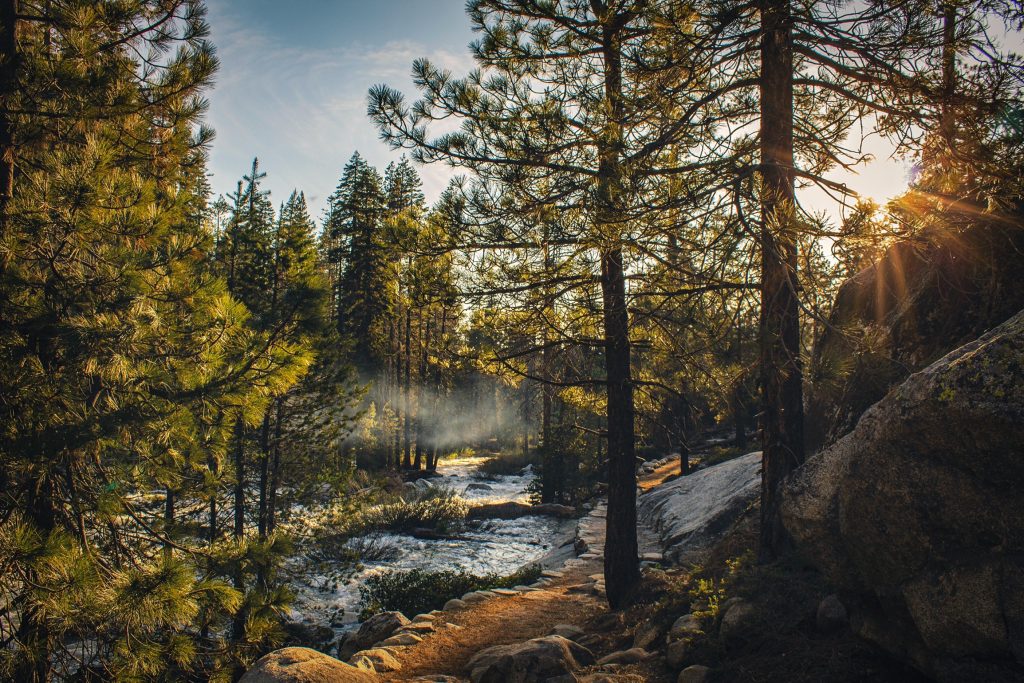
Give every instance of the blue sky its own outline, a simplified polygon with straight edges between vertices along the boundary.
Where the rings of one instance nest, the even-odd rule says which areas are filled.
[[[473,67],[467,46],[474,37],[461,0],[208,0],[209,20],[221,67],[209,98],[211,107],[206,121],[217,131],[209,159],[214,193],[229,193],[257,155],[267,176],[265,183],[276,203],[283,202],[294,187],[305,192],[315,218],[319,219],[326,197],[334,190],[345,163],[356,149],[383,172],[384,165],[399,156],[378,139],[376,130],[366,115],[366,93],[373,84],[388,83],[412,96],[416,93],[410,76],[412,61],[421,56],[461,74]],[[436,199],[454,172],[448,168],[436,165],[420,169],[428,199]]]
[[[371,86],[382,82],[398,88],[412,98],[416,95],[410,75],[413,60],[423,56],[461,76],[474,66],[467,47],[474,35],[460,0],[208,0],[212,37],[222,64],[210,98],[208,121],[217,132],[209,160],[214,193],[232,192],[238,179],[249,170],[253,156],[258,156],[275,204],[284,201],[294,187],[305,192],[314,218],[319,219],[327,197],[334,189],[346,162],[356,149],[381,170],[400,155],[379,140],[375,128],[366,115],[366,93]],[[893,146],[875,137],[864,145],[878,159],[856,173],[834,172],[831,177],[882,203],[906,188],[909,164],[889,157]],[[435,200],[456,171],[438,164],[420,168],[428,201]],[[820,191],[806,190],[800,196],[808,210],[838,212],[839,207]]]

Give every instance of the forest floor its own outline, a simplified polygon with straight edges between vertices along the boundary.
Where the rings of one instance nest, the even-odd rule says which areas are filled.
[[[477,653],[492,646],[516,643],[548,635],[556,625],[565,624],[581,627],[590,637],[586,644],[598,658],[624,648],[622,631],[627,627],[621,614],[611,613],[604,597],[593,592],[594,577],[603,572],[603,516],[599,511],[580,521],[592,536],[588,544],[591,557],[584,556],[571,561],[542,589],[511,596],[489,599],[445,614],[445,619],[456,627],[444,628],[430,634],[414,646],[399,649],[394,655],[401,665],[401,670],[380,675],[382,680],[390,681],[466,679],[466,664]],[[661,664],[642,662],[617,668],[616,674],[626,680],[650,681],[656,683],[675,679]],[[641,476],[640,487],[645,491],[678,473],[678,460],[672,460]],[[641,528],[641,552],[659,550],[654,533]]]

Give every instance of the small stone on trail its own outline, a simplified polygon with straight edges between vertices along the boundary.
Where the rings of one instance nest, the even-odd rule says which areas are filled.
[[[547,578],[562,578],[564,575],[564,573],[560,571],[548,569],[546,569],[541,572],[541,576]]]
[[[682,670],[677,679],[677,683],[704,683],[709,679],[710,670],[708,667],[700,665],[692,665]]]
[[[521,592],[513,589],[501,588],[495,588],[490,591],[500,596],[513,596],[517,595]]]
[[[452,599],[446,602],[443,607],[444,612],[461,609],[467,606],[467,604],[465,601],[455,598],[457,599]]]
[[[422,641],[422,638],[412,633],[400,633],[383,641],[380,645],[385,647],[390,646],[404,646],[413,645]]]

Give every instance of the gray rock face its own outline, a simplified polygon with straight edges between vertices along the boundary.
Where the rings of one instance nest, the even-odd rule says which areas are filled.
[[[376,674],[355,667],[312,649],[297,647],[290,647],[274,651],[264,656],[240,679],[240,683],[368,683],[379,680]]]
[[[347,660],[358,651],[367,649],[387,639],[403,627],[411,622],[400,612],[383,612],[371,617],[361,624],[360,628],[346,637],[339,648],[339,659]]]
[[[574,642],[559,636],[547,636],[515,644],[490,647],[476,654],[467,665],[472,683],[530,683],[567,674],[583,666],[594,664],[594,656],[588,649]]]
[[[703,552],[716,541],[759,494],[760,482],[761,452],[754,452],[677,479],[657,487],[639,497],[638,510],[641,519],[657,531],[662,538],[666,558],[678,564],[699,561]]]
[[[804,432],[809,453],[849,432],[863,413],[916,370],[920,370],[1016,314],[1024,305],[1024,259],[1019,258],[1024,246],[1024,232],[1019,227],[996,219],[963,230],[931,231],[892,246],[882,258],[843,284],[810,363],[809,374],[821,370],[829,374],[842,367],[836,382],[816,382],[808,387]]]
[[[1024,491],[1024,311],[972,343],[960,347],[906,381],[865,413],[854,430],[806,463],[786,485],[782,510],[784,523],[800,549],[842,592],[860,597],[850,604],[852,628],[933,676],[957,681],[972,677],[964,662],[1024,661]]]

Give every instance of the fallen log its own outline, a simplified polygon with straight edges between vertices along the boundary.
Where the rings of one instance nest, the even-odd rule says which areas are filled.
[[[571,518],[577,515],[575,508],[569,506],[551,503],[547,503],[535,505],[514,502],[506,502],[480,505],[469,508],[466,518],[473,519],[514,519],[526,516],[536,515],[551,516],[563,518]]]

